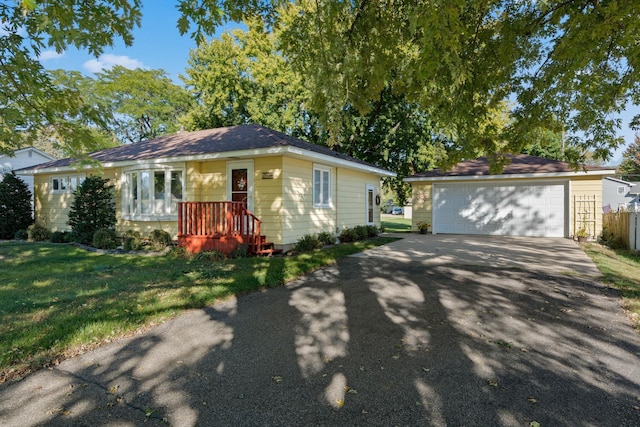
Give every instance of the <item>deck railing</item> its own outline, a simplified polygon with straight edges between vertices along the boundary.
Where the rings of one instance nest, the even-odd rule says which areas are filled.
[[[178,238],[196,236],[210,238],[235,237],[239,241],[248,245],[250,253],[260,250],[261,238],[261,221],[247,209],[243,202],[229,202],[217,201],[215,202],[178,202]]]

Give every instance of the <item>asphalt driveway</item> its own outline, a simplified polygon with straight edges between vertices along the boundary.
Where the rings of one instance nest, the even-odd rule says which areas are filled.
[[[122,340],[32,375],[17,383],[0,385],[0,426],[58,425],[127,426],[142,425],[325,425],[532,426],[640,426],[640,334],[634,332],[620,307],[617,293],[597,283],[597,270],[583,252],[570,240],[427,235],[405,235],[403,240],[353,256],[284,287],[248,295],[201,310],[193,310],[142,335]]]

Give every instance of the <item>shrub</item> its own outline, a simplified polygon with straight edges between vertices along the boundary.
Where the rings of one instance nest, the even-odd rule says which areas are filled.
[[[150,240],[151,245],[154,250],[158,251],[162,250],[171,244],[172,242],[170,234],[164,230],[156,229],[151,233]]]
[[[343,229],[339,236],[339,238],[340,242],[344,243],[353,242],[358,240],[359,236],[355,229],[351,228],[346,228],[344,229]]]
[[[378,236],[379,232],[378,228],[374,225],[366,225],[368,237],[374,237]]]
[[[328,232],[322,232],[318,234],[318,240],[324,245],[330,245],[335,243],[335,236],[332,234]]]
[[[362,240],[367,238],[368,236],[368,231],[366,226],[360,225],[355,227],[354,228],[354,229],[358,236],[357,240]]]
[[[244,258],[248,256],[249,252],[249,248],[247,244],[239,244],[234,251],[231,252],[228,257],[231,258]]]
[[[143,246],[143,242],[141,236],[141,234],[137,231],[131,230],[127,230],[124,237],[123,246],[124,251],[141,250]]]
[[[41,242],[50,240],[51,232],[47,228],[42,225],[36,223],[31,225],[27,229],[28,236],[28,240],[37,242]]]
[[[23,229],[21,229],[15,232],[14,238],[17,240],[27,240],[28,238],[28,234],[27,230]]]
[[[4,176],[0,183],[0,239],[10,239],[14,238],[17,231],[26,229],[33,223],[31,201],[31,194],[26,183],[12,172]]]
[[[104,228],[96,231],[93,236],[92,242],[94,247],[101,249],[116,249],[118,245],[118,238],[116,232],[112,229]]]
[[[108,185],[108,180],[94,175],[86,178],[74,193],[74,199],[71,205],[68,223],[72,229],[73,240],[80,243],[87,244],[92,244],[94,234],[97,230],[104,229],[114,229],[116,223],[116,219],[113,186]]]
[[[306,252],[321,248],[323,245],[316,234],[306,234],[301,237],[296,244],[294,250],[298,252]]]
[[[50,239],[52,243],[68,243],[72,241],[71,238],[71,233],[64,231],[56,231],[52,233],[51,232],[51,237]]]
[[[625,244],[620,237],[616,237],[609,229],[605,227],[602,232],[598,239],[599,243],[607,246],[612,249],[628,249]]]

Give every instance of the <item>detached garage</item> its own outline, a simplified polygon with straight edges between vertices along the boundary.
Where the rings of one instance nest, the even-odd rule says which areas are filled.
[[[583,228],[592,236],[596,236],[601,232],[602,210],[602,179],[616,172],[608,168],[594,167],[574,171],[568,163],[531,156],[517,155],[508,157],[510,161],[499,176],[490,174],[488,161],[485,157],[460,163],[448,171],[436,170],[416,174],[405,179],[412,184],[413,206],[413,229],[417,231],[419,222],[429,222],[433,233],[557,237],[572,237],[576,230]]]

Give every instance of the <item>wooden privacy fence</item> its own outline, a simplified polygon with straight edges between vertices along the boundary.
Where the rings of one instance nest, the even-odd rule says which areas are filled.
[[[611,212],[603,214],[603,228],[609,231],[615,239],[619,240],[626,249],[636,250],[640,250],[640,229],[640,214],[633,212]]]

